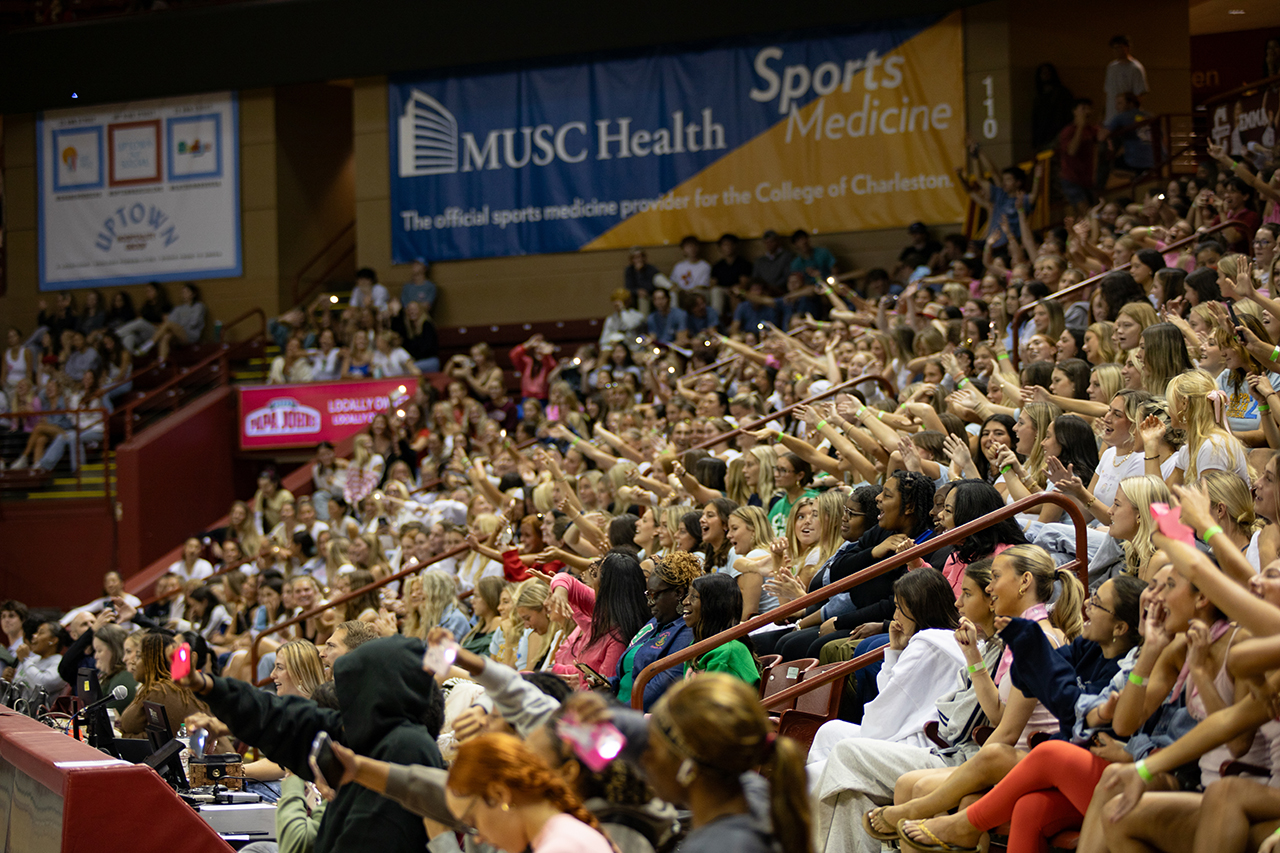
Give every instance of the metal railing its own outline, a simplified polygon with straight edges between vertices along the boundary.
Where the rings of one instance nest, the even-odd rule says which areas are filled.
[[[261,308],[253,308],[225,325],[223,331],[224,336],[233,327],[255,316],[259,319],[259,330],[244,341],[229,344],[224,340],[217,342],[215,351],[188,367],[180,368],[175,376],[140,397],[123,404],[113,413],[123,421],[123,428],[126,442],[132,438],[135,425],[140,420],[139,409],[156,403],[177,400],[179,393],[179,387],[197,378],[201,372],[211,368],[217,388],[230,383],[229,361],[232,353],[251,346],[266,337],[266,314]]]
[[[262,639],[271,634],[275,634],[314,617],[326,611],[355,599],[409,576],[420,572],[445,559],[463,554],[470,549],[465,544],[435,556],[428,560],[403,569],[382,579],[318,605],[309,610],[282,622],[268,627],[255,636],[250,646],[250,666],[251,678],[255,684],[266,684],[265,680],[257,682],[257,669],[260,658],[260,646]]]
[[[354,219],[348,223],[317,252],[302,265],[294,276],[293,287],[293,300],[295,305],[302,305],[324,282],[337,268],[355,253],[354,235],[357,223]],[[334,260],[304,289],[304,279],[307,273],[334,250],[349,235],[353,238],[350,246],[344,248]]]
[[[1051,301],[1061,302],[1063,297],[1075,294],[1098,283],[1110,273],[1129,269],[1130,264],[1126,263],[1050,294],[1045,297],[1018,309],[1011,322],[1012,339],[1011,364],[1016,372],[1019,368],[1019,330],[1025,319],[1038,305]],[[1244,227],[1244,223],[1237,220],[1227,220],[1216,225],[1202,229],[1190,236],[1169,244],[1158,251],[1162,254],[1189,245],[1193,245],[1201,240],[1207,235],[1232,227]]]
[[[719,435],[713,439],[690,446],[690,449],[707,449],[749,431],[759,429],[778,419],[787,415],[800,408],[828,398],[867,382],[875,382],[887,391],[890,396],[895,394],[893,383],[885,377],[873,374],[867,374],[846,380],[829,388],[822,392],[764,416],[756,420]]]
[[[20,427],[23,420],[34,419],[42,420],[52,415],[68,415],[73,425],[68,428],[61,428],[65,432],[74,432],[75,447],[68,449],[79,461],[73,473],[76,479],[78,488],[82,483],[84,463],[80,433],[82,433],[81,418],[88,415],[97,414],[101,422],[102,434],[101,447],[104,458],[104,493],[108,509],[114,521],[111,490],[105,465],[105,456],[110,450],[110,433],[108,425],[111,412],[104,407],[75,409],[25,410],[7,412],[0,416],[0,420],[13,419]],[[34,458],[29,460],[31,467],[25,471],[33,470],[39,460]]]
[[[924,542],[770,611],[747,620],[725,631],[655,661],[635,676],[632,691],[632,707],[642,708],[645,686],[656,674],[693,660],[711,650],[776,622],[781,618],[803,612],[811,605],[819,604],[947,545],[958,543],[977,532],[1034,507],[1050,503],[1061,507],[1071,518],[1076,531],[1076,558],[1061,567],[1076,574],[1088,589],[1087,527],[1083,513],[1077,504],[1064,494],[1053,492],[1032,495]],[[833,667],[821,677],[782,691],[766,700],[766,706],[779,704],[851,672],[865,655],[840,667]]]

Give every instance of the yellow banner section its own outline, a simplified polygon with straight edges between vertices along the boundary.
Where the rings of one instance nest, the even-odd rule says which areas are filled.
[[[959,11],[910,39],[885,57],[884,70],[875,75],[858,74],[848,92],[841,87],[798,109],[793,106],[787,118],[659,198],[633,202],[641,210],[584,247],[588,250],[662,244],[689,233],[711,241],[726,231],[753,238],[772,228],[783,232],[803,227],[813,233],[904,227],[914,221],[937,223],[960,221],[964,214],[964,195],[953,175],[955,165],[962,162],[965,127],[962,23]]]

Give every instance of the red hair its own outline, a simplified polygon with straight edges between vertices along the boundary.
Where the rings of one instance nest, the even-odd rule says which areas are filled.
[[[600,832],[599,822],[583,805],[581,800],[551,768],[519,738],[505,734],[487,734],[469,740],[461,745],[448,775],[447,786],[456,794],[463,796],[483,796],[488,802],[497,786],[505,786],[510,791],[513,805],[525,805],[543,800]]]

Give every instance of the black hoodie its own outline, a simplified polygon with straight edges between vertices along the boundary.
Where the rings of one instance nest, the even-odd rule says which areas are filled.
[[[278,697],[236,680],[215,678],[212,690],[203,697],[213,712],[238,738],[259,748],[267,757],[306,780],[314,778],[307,760],[313,739],[321,729],[357,753],[383,761],[444,767],[436,742],[422,722],[436,686],[431,676],[422,669],[423,642],[406,637],[396,636],[371,641],[338,659],[334,666],[335,688],[342,712],[321,708],[310,700],[298,697]],[[316,840],[315,853],[366,849],[386,853],[422,853],[428,840],[422,820],[389,799],[354,783],[343,786],[325,811]]]

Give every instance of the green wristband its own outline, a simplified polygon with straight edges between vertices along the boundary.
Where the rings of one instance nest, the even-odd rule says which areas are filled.
[[[1010,472],[1012,468],[1011,464],[1002,467],[1000,471],[1002,477],[1006,475]]]
[[[820,431],[827,426],[827,422],[824,418],[824,420],[820,420],[816,426],[816,430]]]
[[[1154,775],[1147,769],[1145,759],[1143,759],[1136,762],[1134,766],[1136,771],[1140,777],[1145,783],[1148,783],[1152,780]]]
[[[1202,537],[1202,541],[1206,544],[1209,544],[1212,537],[1225,531],[1221,526],[1215,524],[1206,529]]]
[[[962,377],[957,384],[957,389],[963,389],[970,380],[966,377]]]
[[[987,670],[988,668],[985,660],[981,660],[977,663],[968,665],[967,667],[969,674],[975,674],[980,671]]]
[[[1273,350],[1270,359],[1272,362],[1276,362],[1280,357],[1280,345],[1276,345]]]
[[[1006,360],[1010,358],[1009,353],[999,353],[996,357],[998,361],[1001,360]],[[1280,346],[1278,346],[1276,350],[1280,350]],[[1273,361],[1275,358],[1273,355]]]
[[[1144,677],[1136,674],[1136,672],[1131,671],[1128,677],[1128,681],[1136,686],[1145,687],[1149,679],[1148,677]]]
[[[1258,406],[1259,411],[1266,412],[1270,412],[1271,407],[1264,403],[1259,403]]]

